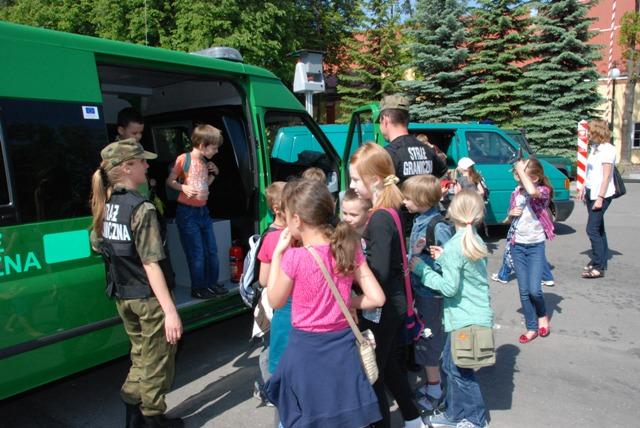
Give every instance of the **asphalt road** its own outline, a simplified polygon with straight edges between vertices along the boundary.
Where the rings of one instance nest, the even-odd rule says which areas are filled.
[[[640,426],[640,411],[637,403],[640,395],[640,290],[638,283],[640,261],[636,252],[640,247],[640,184],[628,184],[628,195],[613,202],[606,215],[607,230],[612,256],[606,278],[597,280],[581,280],[578,275],[586,261],[589,243],[584,231],[587,210],[580,204],[567,222],[557,225],[558,239],[548,244],[547,252],[558,285],[545,289],[545,298],[552,317],[552,334],[521,346],[516,339],[524,331],[516,284],[491,284],[496,327],[497,365],[480,370],[478,374],[494,428],[528,427]],[[187,427],[272,427],[273,410],[262,406],[251,396],[253,380],[257,377],[257,351],[248,345],[251,319],[243,316],[187,334],[179,351],[177,380],[168,398],[170,413],[184,417]],[[128,369],[124,358],[13,398],[0,402],[0,427],[121,427],[124,411],[118,397],[118,389]],[[496,236],[488,240],[491,251],[490,268],[492,272],[498,268],[504,243],[504,230],[492,230]],[[397,409],[394,413],[394,426],[402,427]]]

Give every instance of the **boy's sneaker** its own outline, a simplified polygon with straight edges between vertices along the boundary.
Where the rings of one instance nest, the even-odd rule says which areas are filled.
[[[269,407],[274,407],[274,404],[269,401],[266,397],[258,381],[254,381],[253,397],[256,399],[260,401],[262,405]]]
[[[218,284],[216,284],[211,287],[208,288],[208,290],[212,292],[214,295],[219,296],[224,295],[228,293],[228,290],[224,287]]]
[[[435,411],[434,414],[427,417],[424,422],[431,428],[446,427],[452,427],[456,428],[458,425],[458,423],[448,419],[443,412],[439,412]]]
[[[192,297],[198,299],[210,299],[215,297],[215,296],[214,292],[207,288],[198,288],[196,289],[192,289],[191,294]]]
[[[542,280],[541,283],[542,286],[553,287],[555,284],[554,280]]]
[[[505,284],[509,282],[501,279],[497,273],[493,273],[491,276],[491,279],[494,281],[499,282]]]
[[[456,425],[456,428],[488,428],[489,426],[488,422],[483,426],[476,425],[466,419],[464,419]]]

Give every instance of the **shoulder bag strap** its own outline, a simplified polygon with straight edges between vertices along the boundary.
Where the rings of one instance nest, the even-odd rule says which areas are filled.
[[[402,227],[399,216],[396,210],[389,208],[382,208],[390,214],[394,221],[398,232],[402,252],[401,257],[403,265],[403,273],[405,285],[405,291],[407,303],[407,313],[410,317],[414,314],[413,305],[413,297],[410,279],[410,272],[407,261],[407,253],[405,245],[405,240]]]
[[[337,288],[324,263],[315,250],[310,246],[305,247],[315,260],[322,272],[329,286],[332,293],[351,328],[359,344],[362,343],[366,340],[362,335],[354,321],[344,301]]]

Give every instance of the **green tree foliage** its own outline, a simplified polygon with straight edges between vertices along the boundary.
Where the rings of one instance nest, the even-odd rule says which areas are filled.
[[[530,26],[529,11],[522,0],[477,0],[477,8],[472,8],[467,23],[467,45],[469,53],[465,69],[466,75],[462,90],[465,101],[465,115],[473,120],[490,119],[500,126],[514,126],[519,123],[523,99],[516,93],[520,87],[522,74],[521,63],[531,57],[527,48],[531,31]]]
[[[379,101],[384,94],[391,94],[398,90],[396,83],[402,76],[403,52],[401,48],[402,38],[399,25],[400,9],[397,0],[367,0],[364,6],[365,18],[363,27],[355,29],[353,37],[345,41],[344,66],[338,76],[339,81],[338,92],[341,97],[341,102],[340,106],[342,114],[339,120],[348,122],[350,112],[361,105]]]
[[[224,45],[236,48],[243,54],[246,62],[268,68],[286,81],[290,81],[293,75],[294,63],[287,55],[293,51],[304,48],[317,49],[327,51],[327,63],[335,64],[344,38],[350,35],[348,29],[354,27],[360,16],[359,3],[345,0],[268,0],[260,2],[249,0],[91,0],[13,0],[0,7],[0,19],[30,25],[153,46],[189,51],[199,50],[215,45]]]
[[[527,136],[539,150],[547,153],[573,155],[575,151],[577,123],[581,120],[591,118],[597,115],[596,108],[601,104],[602,100],[597,91],[597,82],[598,76],[595,66],[595,61],[600,58],[599,47],[588,42],[595,34],[589,30],[591,22],[587,17],[587,13],[594,1],[564,0],[556,0],[541,3],[535,21],[535,34],[532,40],[531,49],[534,60],[524,68],[523,90],[519,93],[527,101],[522,107],[524,114],[522,123],[527,132]]]
[[[416,3],[414,13],[408,23],[407,32],[410,60],[409,65],[415,75],[415,79],[402,81],[398,83],[412,99],[411,111],[413,120],[421,122],[449,122],[462,120],[463,110],[460,83],[464,76],[463,68],[469,51],[464,47],[465,39],[465,29],[462,19],[466,9],[462,1],[456,0],[420,0]]]

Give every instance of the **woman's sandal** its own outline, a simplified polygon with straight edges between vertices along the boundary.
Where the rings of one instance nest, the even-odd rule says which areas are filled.
[[[591,270],[586,271],[581,274],[581,277],[585,279],[593,279],[600,278],[604,277],[604,272],[600,270],[593,268],[589,269]]]
[[[550,326],[546,327],[540,327],[538,330],[538,332],[541,337],[545,337],[549,336],[550,332]]]
[[[527,334],[522,334],[519,338],[519,343],[524,344],[528,343],[532,341],[536,338],[538,337],[538,332],[533,331],[534,334],[530,336],[532,337],[527,336]]]

